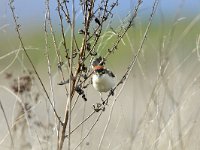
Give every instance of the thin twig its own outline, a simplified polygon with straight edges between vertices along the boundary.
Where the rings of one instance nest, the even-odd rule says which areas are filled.
[[[75,131],[83,124],[90,118],[92,118],[90,117],[94,115],[96,111],[94,111],[92,112],[81,122],[71,131],[71,134]],[[68,135],[64,136],[67,137],[68,137]]]
[[[75,24],[75,7],[74,0],[72,2],[72,8],[73,14],[72,18],[71,35],[71,47],[70,60],[69,77],[69,93],[66,106],[65,111],[64,121],[62,129],[61,136],[59,142],[59,150],[62,150],[64,141],[65,140],[65,136],[67,125],[68,124],[69,135],[68,144],[68,149],[70,150],[70,146],[71,138],[70,140],[71,124],[71,103],[73,96],[72,96],[74,92],[74,85],[75,83],[72,71],[73,63],[73,58],[74,44],[74,40]]]
[[[65,80],[65,76],[62,69],[62,64],[63,62],[61,56],[60,51],[57,45],[57,42],[55,34],[52,23],[51,18],[49,4],[49,0],[46,0],[46,21],[47,19],[49,24],[50,30],[50,31],[52,38],[55,51],[57,57],[57,61],[58,69],[60,73],[61,78],[64,83]],[[67,88],[66,85],[64,86],[67,94],[68,94]],[[68,68],[69,66],[69,61],[68,63]]]
[[[96,120],[89,130],[88,132],[85,136],[73,150],[75,150],[82,144],[84,140],[88,137],[92,130],[95,126],[99,120],[101,116],[103,111],[101,111]]]
[[[44,150],[42,146],[42,144],[38,134],[37,134],[36,130],[34,130],[37,137],[38,142],[40,146],[41,150]]]
[[[125,84],[127,80],[123,83],[123,84],[121,88],[120,89],[120,90],[116,96],[115,97],[111,106],[108,119],[105,127],[103,132],[98,146],[98,150],[102,149],[101,148],[101,144],[102,146],[103,139],[105,136],[105,134],[107,130],[111,120],[111,118],[115,104],[116,101],[122,92],[124,88]]]
[[[63,41],[62,40],[63,44],[63,45],[65,49],[65,51],[67,54],[66,54],[68,58],[67,46],[66,40],[65,37],[64,27],[63,23],[63,19],[60,8],[63,9],[63,7],[60,2],[61,1],[57,0],[58,6],[58,11],[60,23],[62,37]],[[70,66],[69,59],[67,59],[68,67],[69,69]],[[66,14],[65,14],[65,16],[70,16]],[[68,20],[70,20],[69,18]]]
[[[143,36],[143,38],[140,45],[139,50],[138,48],[137,52],[133,58],[132,61],[128,67],[126,71],[121,79],[116,85],[113,89],[114,90],[127,79],[127,77],[132,69],[137,60],[140,53],[143,47],[145,41],[146,41],[149,30],[152,22],[153,16],[156,10],[159,0],[155,0],[154,3],[151,15],[150,14],[149,22],[146,28],[146,30]],[[104,102],[106,102],[109,98],[111,95],[110,93]],[[106,56],[108,56],[107,54]]]
[[[122,26],[123,31],[124,30],[122,34],[119,33],[118,35],[118,39],[117,40],[114,44],[112,48],[111,47],[107,53],[104,58],[107,58],[110,54],[116,50],[119,44],[123,38],[126,34],[128,30],[132,27],[134,21],[138,13],[138,11],[142,3],[142,0],[138,0],[137,4],[133,12],[133,15],[128,22],[128,25],[127,26],[123,28]]]
[[[63,43],[66,53],[68,49],[67,48],[66,40],[65,39],[64,26],[61,11],[62,9],[62,11],[64,14],[66,21],[70,26],[71,28],[72,26],[71,20],[70,16],[69,11],[67,4],[67,1],[64,2],[63,0],[63,2],[65,6],[65,9],[64,8],[64,7],[60,1],[61,0],[57,0],[58,6],[58,11],[60,22],[62,37],[63,39]],[[75,33],[73,37],[74,39],[75,45],[77,50],[79,50],[79,49],[76,37],[75,38]],[[67,59],[68,63],[69,66],[69,59]],[[61,7],[61,10],[60,9]],[[65,10],[66,9],[66,12]],[[68,56],[68,53],[67,54]]]
[[[68,140],[68,150],[70,150],[71,138],[71,133],[70,135],[71,129],[71,115],[72,99],[72,91],[75,89],[72,89],[72,82],[71,82],[73,78],[72,68],[73,64],[73,59],[74,47],[74,43],[75,27],[75,4],[74,0],[72,0],[72,19],[71,34],[71,49],[70,64],[70,71],[69,76],[70,74],[69,92],[70,92],[68,102],[68,108],[69,120],[65,120],[68,121],[68,125],[69,129],[68,131],[69,135]],[[65,133],[63,133],[63,138],[65,135]]]
[[[11,149],[14,149],[14,143],[11,131],[11,129],[9,125],[7,117],[5,111],[1,102],[1,99],[0,101],[0,106],[3,113],[4,118],[6,122],[7,127],[9,132],[11,143]]]
[[[81,129],[80,133],[81,131],[80,136],[80,140],[84,139],[83,138],[84,128],[84,124],[81,125]],[[85,117],[86,107],[86,103],[85,101],[82,115],[82,119],[83,121]],[[81,143],[80,148],[82,150],[82,146],[83,146]]]
[[[111,106],[108,119],[105,127],[103,132],[98,146],[98,150],[100,150],[102,145],[103,140],[105,136],[105,134],[107,130],[110,123],[111,118],[114,107],[116,101],[118,96],[119,96],[120,93],[121,95],[121,92],[119,92],[117,97],[115,98]]]
[[[143,47],[144,43],[145,42],[150,28],[154,14],[155,14],[159,1],[160,0],[155,0],[153,5],[152,12],[151,12],[148,24],[146,28],[146,30],[143,36],[143,38],[141,42],[140,46],[137,52],[132,61],[123,77],[120,81],[122,82],[120,83],[119,81],[118,83],[114,89],[121,84],[125,79],[126,82],[126,79],[129,74],[129,73],[132,69],[137,60],[140,53]],[[107,97],[106,101],[108,99]],[[138,130],[137,131],[138,133]]]
[[[46,55],[48,66],[48,73],[50,85],[51,96],[52,98],[53,104],[54,110],[55,108],[55,99],[53,85],[51,70],[51,66],[49,54],[48,43],[48,37],[47,26],[48,16],[50,15],[49,12],[49,2],[50,1],[46,0],[46,7],[45,20],[44,25],[45,39],[45,43]],[[61,126],[57,124],[57,118],[55,114],[55,113],[54,111],[55,119],[55,126],[57,134],[59,134],[58,126]],[[60,125],[60,122],[59,123]]]
[[[27,52],[27,51],[22,40],[22,37],[20,31],[20,25],[18,24],[17,17],[15,14],[13,3],[14,2],[13,0],[9,0],[9,5],[12,13],[12,17],[13,17],[16,28],[16,30],[18,37],[19,40],[22,48],[32,67],[42,87],[45,93],[47,98],[49,101],[50,105],[51,105],[54,112],[59,121],[62,123],[62,122],[55,109],[54,108],[49,96],[47,91],[37,71],[28,53]]]

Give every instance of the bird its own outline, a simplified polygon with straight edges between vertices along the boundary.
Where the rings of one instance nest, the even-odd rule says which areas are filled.
[[[115,85],[115,76],[113,72],[108,69],[104,67],[104,63],[102,58],[101,57],[96,59],[95,59],[92,64],[93,71],[92,80],[92,84],[95,90],[97,90],[100,94],[102,100],[102,92],[107,93],[105,92],[112,91],[112,89]]]

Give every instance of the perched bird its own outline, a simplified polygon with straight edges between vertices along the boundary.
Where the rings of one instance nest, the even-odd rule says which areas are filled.
[[[92,82],[94,89],[95,89],[100,92],[100,96],[102,93],[102,92],[106,92],[111,91],[115,84],[115,75],[110,70],[106,69],[103,65],[104,64],[101,58],[97,58],[92,64],[93,68]]]

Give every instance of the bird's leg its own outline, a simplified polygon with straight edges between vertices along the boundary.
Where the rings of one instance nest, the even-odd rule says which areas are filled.
[[[101,100],[102,101],[104,101],[102,97],[102,93],[100,92],[99,92]]]
[[[109,95],[114,96],[114,89],[111,89]]]

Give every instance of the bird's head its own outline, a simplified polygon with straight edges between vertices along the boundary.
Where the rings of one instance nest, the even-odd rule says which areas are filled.
[[[105,59],[100,56],[100,57],[94,59],[91,64],[92,66],[93,69],[95,66],[103,66],[105,63]]]
[[[94,73],[100,75],[104,74],[105,72],[104,66],[98,65],[96,66],[94,66],[93,70],[94,68]]]

